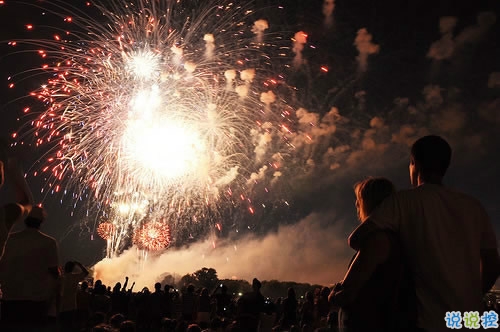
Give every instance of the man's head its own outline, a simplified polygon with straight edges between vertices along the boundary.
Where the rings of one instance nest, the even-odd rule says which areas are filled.
[[[446,172],[450,164],[452,151],[450,145],[441,136],[429,135],[418,139],[413,145],[411,149],[410,163],[409,168],[411,184],[415,187],[425,182],[434,182],[440,183]]]
[[[65,263],[64,270],[65,273],[72,273],[75,266],[75,263],[73,261],[69,261]]]
[[[261,286],[261,282],[256,278],[254,278],[252,282],[252,286],[253,290],[257,292],[258,291],[260,291]]]
[[[29,214],[26,218],[24,222],[27,227],[32,228],[39,229],[41,224],[45,219],[46,218],[46,214],[43,208],[36,206],[34,206]]]

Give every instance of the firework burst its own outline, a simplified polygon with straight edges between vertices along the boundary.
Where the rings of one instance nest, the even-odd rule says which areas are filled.
[[[165,249],[169,247],[171,239],[170,238],[170,229],[168,225],[164,222],[149,222],[144,224],[139,228],[135,231],[133,239],[134,244],[141,250],[153,251],[157,251]]]
[[[85,198],[98,203],[99,210],[114,216],[120,215],[121,207],[137,205],[138,192],[144,209],[162,211],[162,218],[175,221],[177,231],[181,225],[189,226],[193,220],[208,226],[199,228],[201,233],[221,222],[214,216],[220,204],[239,205],[244,202],[251,213],[255,210],[248,196],[254,183],[262,182],[265,174],[272,179],[282,161],[283,152],[291,146],[287,140],[291,109],[274,90],[281,79],[273,70],[272,56],[265,49],[278,49],[273,41],[266,41],[267,21],[259,20],[252,24],[255,15],[251,9],[231,2],[211,2],[191,6],[180,2],[136,0],[128,3],[116,2],[96,7],[102,15],[98,20],[75,8],[70,21],[75,31],[55,35],[52,42],[37,40],[32,43],[46,47],[40,53],[46,62],[42,69],[51,76],[42,86],[31,94],[46,107],[33,123],[36,146],[45,146],[49,151],[46,164],[42,167],[52,191],[72,192],[75,201]],[[118,240],[130,233],[129,229],[142,230],[142,219],[135,213],[127,213],[113,222]],[[66,8],[64,4],[56,2],[57,10]]]
[[[112,223],[108,222],[102,222],[104,223],[100,223],[97,229],[97,232],[99,236],[105,240],[110,240],[113,236],[114,231],[115,233],[115,227]]]

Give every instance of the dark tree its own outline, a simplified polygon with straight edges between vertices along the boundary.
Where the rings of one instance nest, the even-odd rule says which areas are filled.
[[[204,287],[210,290],[214,289],[216,287],[219,280],[217,276],[217,274],[216,270],[212,268],[207,268],[205,267],[193,273],[193,275],[197,281],[197,285],[201,287]]]

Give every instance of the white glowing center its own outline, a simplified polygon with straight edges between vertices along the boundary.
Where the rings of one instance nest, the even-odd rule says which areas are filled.
[[[172,179],[190,173],[195,172],[199,165],[200,155],[206,151],[203,143],[196,131],[190,130],[177,123],[136,123],[129,126],[125,136],[125,145],[128,155],[133,161],[138,162],[143,167],[153,172],[153,176],[159,176],[165,178]]]
[[[144,79],[149,79],[153,78],[158,71],[159,63],[159,56],[151,51],[140,51],[128,55],[127,62],[128,69],[136,75],[136,77]]]
[[[171,106],[168,99],[176,92],[161,90],[157,81],[153,78],[158,66],[158,57],[150,52],[143,52],[129,57],[129,68],[143,81],[130,100],[121,143],[123,154],[120,160],[127,169],[127,173],[137,177],[141,177],[141,182],[147,184],[155,183],[157,185],[165,180],[172,180],[183,176],[201,174],[207,151],[203,138],[198,129],[199,125],[190,120],[183,112],[178,110],[175,106]],[[195,176],[189,178],[194,180]]]

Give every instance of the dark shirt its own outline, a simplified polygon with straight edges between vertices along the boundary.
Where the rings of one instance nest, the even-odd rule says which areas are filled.
[[[264,311],[264,307],[265,301],[264,296],[259,292],[248,292],[243,295],[239,300],[238,311],[242,314],[251,314],[257,316]]]

